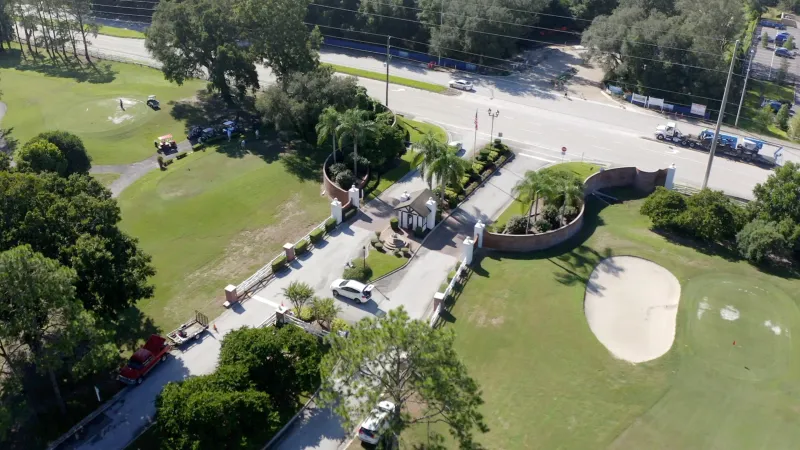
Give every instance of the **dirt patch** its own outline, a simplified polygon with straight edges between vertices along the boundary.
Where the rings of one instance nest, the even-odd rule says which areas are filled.
[[[488,311],[482,308],[473,308],[468,316],[467,320],[471,323],[473,323],[477,326],[482,328],[487,327],[494,327],[501,326],[504,322],[504,316],[500,315],[492,315],[493,311]]]
[[[733,321],[738,320],[740,316],[740,312],[732,306],[728,305],[720,310],[720,315],[724,320]]]

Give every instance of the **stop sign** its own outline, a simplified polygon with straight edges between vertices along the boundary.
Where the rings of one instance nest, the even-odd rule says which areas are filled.
[[[566,147],[562,147],[561,149],[562,153],[566,153],[567,149]]]

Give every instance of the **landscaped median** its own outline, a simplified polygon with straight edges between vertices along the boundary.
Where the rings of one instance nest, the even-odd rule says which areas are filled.
[[[440,85],[412,79],[390,75],[389,82],[393,84],[401,85],[428,91],[438,93],[442,93],[448,90],[447,86]],[[343,66],[335,64],[323,63],[325,65],[331,66],[336,72],[381,81],[386,81],[386,73],[375,72]]]
[[[126,28],[109,26],[103,25],[98,26],[98,34],[116,37],[138,39],[145,39],[145,35],[143,32]]]

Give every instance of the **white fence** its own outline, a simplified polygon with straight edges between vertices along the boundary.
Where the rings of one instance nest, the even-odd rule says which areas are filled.
[[[461,262],[454,276],[450,281],[444,293],[444,297],[441,303],[436,307],[430,320],[430,326],[434,328],[438,322],[440,315],[444,308],[444,304],[448,298],[452,293],[455,286],[461,279],[468,269],[468,265],[465,257]]]
[[[272,275],[272,264],[277,260],[285,256],[283,254],[279,254],[265,265],[237,286],[236,291],[238,297],[243,296],[250,289],[265,279]],[[309,245],[312,245],[309,238],[311,233],[316,230],[321,228],[325,231],[325,224],[332,217],[330,216],[321,223],[315,227],[307,234],[297,241],[294,245],[295,247],[305,239],[309,239]]]

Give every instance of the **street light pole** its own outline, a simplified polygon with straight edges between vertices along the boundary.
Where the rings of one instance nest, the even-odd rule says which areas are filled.
[[[389,83],[390,58],[390,42],[391,36],[387,36],[386,53],[386,76],[385,99],[385,106],[388,107]]]
[[[746,91],[746,88],[753,59],[754,59],[754,55],[751,53],[745,77],[741,95],[740,102],[738,108],[734,126],[738,128],[738,123],[742,106]]]
[[[775,55],[773,51],[773,57],[772,55],[769,71],[768,76],[768,80],[771,80],[771,72],[773,65],[774,61],[774,57]]]
[[[715,131],[713,138],[706,170],[702,186],[704,190],[707,186],[715,152],[719,139],[719,135],[729,92],[733,70],[736,59],[736,54],[740,42],[738,39],[735,43],[731,58],[731,62],[724,92]]]
[[[493,112],[491,108],[488,109],[488,114],[491,118],[491,124],[490,139],[490,143],[493,142],[493,130],[494,122],[495,118],[499,116],[499,109]]]

